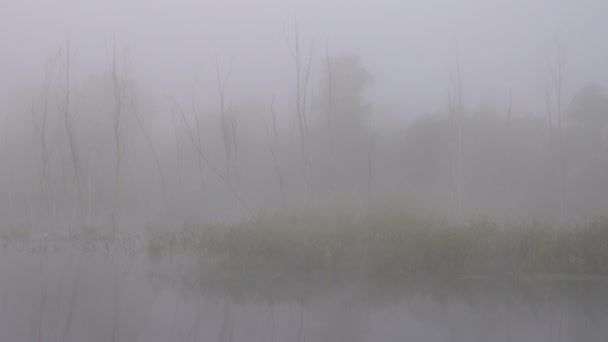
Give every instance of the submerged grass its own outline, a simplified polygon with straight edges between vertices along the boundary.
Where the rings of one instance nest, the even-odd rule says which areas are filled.
[[[275,273],[285,275],[361,275],[377,277],[398,278],[410,275],[454,275],[539,274],[608,275],[608,220],[600,219],[567,227],[539,223],[500,225],[481,220],[458,225],[449,221],[407,214],[385,212],[380,214],[361,215],[333,214],[284,214],[260,217],[231,225],[184,225],[181,229],[173,231],[158,229],[149,231],[148,250],[150,257],[157,260],[165,256],[172,258],[173,254],[186,251],[195,253],[203,269],[235,273]]]

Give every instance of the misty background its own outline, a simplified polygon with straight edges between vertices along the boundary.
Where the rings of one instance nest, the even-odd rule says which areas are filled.
[[[0,140],[1,214],[3,226],[41,228],[78,225],[101,226],[192,220],[224,221],[280,210],[393,207],[411,209],[443,217],[557,221],[578,220],[604,215],[608,204],[608,67],[607,24],[608,4],[602,1],[374,1],[265,1],[112,1],[91,3],[82,1],[3,1],[0,13],[0,39],[3,43],[0,88]]]
[[[608,145],[608,0],[415,0],[306,0],[163,0],[0,0],[0,336],[9,341],[349,341],[605,341],[608,331]]]

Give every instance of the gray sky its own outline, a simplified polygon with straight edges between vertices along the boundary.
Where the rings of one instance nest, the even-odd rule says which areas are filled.
[[[559,33],[567,47],[566,92],[574,90],[586,82],[593,80],[606,85],[608,80],[608,43],[608,2],[601,0],[467,0],[461,1],[439,0],[417,1],[308,0],[304,1],[262,0],[255,1],[235,0],[214,1],[174,0],[104,1],[0,0],[0,41],[3,47],[0,87],[4,95],[16,83],[41,82],[43,63],[70,32],[76,50],[77,77],[84,77],[106,69],[104,43],[114,36],[128,46],[136,78],[154,94],[190,92],[195,76],[206,81],[214,73],[213,57],[216,52],[226,68],[230,56],[234,56],[233,92],[241,97],[269,97],[272,92],[290,91],[284,87],[291,84],[292,62],[285,44],[284,29],[290,30],[297,16],[304,41],[315,38],[317,68],[324,52],[325,39],[329,38],[332,54],[357,53],[377,81],[369,95],[377,108],[402,108],[400,115],[417,114],[422,111],[444,109],[449,69],[454,67],[457,45],[460,51],[466,102],[474,106],[481,100],[506,101],[507,90],[512,86],[516,103],[533,110],[542,99],[541,65],[554,36]]]

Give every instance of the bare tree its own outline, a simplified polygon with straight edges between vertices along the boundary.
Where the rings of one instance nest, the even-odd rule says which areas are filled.
[[[548,67],[549,67],[553,88],[555,92],[555,105],[557,113],[558,138],[560,173],[560,207],[559,212],[560,222],[564,222],[565,202],[565,165],[564,154],[563,137],[562,116],[563,112],[562,107],[562,102],[564,78],[564,70],[566,49],[559,35],[557,35],[554,42],[554,46],[553,55],[549,55]]]
[[[552,134],[553,130],[552,100],[551,93],[551,82],[549,79],[550,77],[545,73],[543,76],[544,87],[545,109],[548,120],[550,131]]]
[[[274,104],[275,98],[273,93],[270,105],[270,109],[272,122],[272,131],[269,127],[268,123],[265,122],[265,126],[266,134],[268,145],[271,155],[273,161],[273,165],[276,175],[280,190],[281,195],[282,205],[286,205],[285,204],[284,181],[282,172],[278,162],[278,137],[276,123],[276,114],[274,108]]]
[[[206,155],[202,146],[198,142],[193,126],[189,121],[186,116],[178,101],[170,97],[174,109],[179,116],[190,141],[194,147],[197,153],[202,159],[210,170],[223,182],[236,199],[246,210],[253,217],[253,212],[246,202],[235,188],[228,177],[221,173],[221,172],[210,160]]]
[[[332,89],[333,84],[332,77],[332,64],[330,55],[329,50],[329,39],[326,42],[326,52],[325,56],[326,60],[327,83],[327,97],[328,101],[327,106],[328,111],[327,114],[327,120],[329,143],[330,151],[333,155],[333,104]]]
[[[511,127],[512,105],[512,91],[510,88],[509,93],[509,99],[507,107],[507,127],[505,139],[505,190],[505,226],[508,221],[510,214],[510,205],[511,201],[510,198],[511,176]]]
[[[299,27],[296,20],[294,24],[294,36],[293,47],[290,42],[285,31],[286,44],[293,59],[296,73],[296,116],[300,132],[301,142],[301,152],[303,172],[304,172],[305,183],[310,192],[311,200],[313,196],[312,171],[312,158],[307,146],[308,126],[309,117],[311,114],[312,104],[307,112],[308,102],[309,84],[312,65],[314,46],[314,41],[311,41],[308,51],[308,58],[306,61],[302,55]]]
[[[448,101],[450,113],[451,130],[453,135],[455,134],[456,145],[455,143],[456,152],[452,151],[452,161],[455,154],[456,157],[456,165],[452,167],[456,174],[452,170],[453,180],[455,184],[455,195],[456,209],[455,213],[458,220],[460,220],[461,214],[461,210],[462,166],[462,132],[463,110],[461,73],[459,48],[457,46],[456,53],[456,75],[450,74],[450,78],[451,88],[448,92]]]
[[[300,43],[299,30],[296,22],[294,28],[295,42],[295,48],[292,48],[287,37],[287,33],[285,31],[285,37],[287,46],[293,58],[295,63],[296,73],[296,112],[301,139],[301,144],[302,154],[304,154],[305,138],[305,119],[301,110],[301,76],[302,64],[300,50]]]
[[[71,58],[72,54],[71,47],[71,39],[69,35],[65,42],[65,80],[65,92],[63,102],[63,122],[68,141],[69,150],[73,168],[73,176],[72,183],[74,188],[73,205],[74,217],[78,216],[80,219],[80,223],[83,223],[84,218],[83,214],[82,201],[81,178],[81,173],[80,150],[75,136],[74,125],[77,118],[77,114],[70,111],[71,97]]]
[[[219,94],[220,104],[221,124],[225,155],[225,165],[227,177],[231,177],[231,165],[235,162],[233,158],[236,158],[236,138],[237,120],[236,113],[231,105],[227,106],[226,103],[226,87],[229,81],[232,72],[233,58],[231,58],[228,71],[225,77],[221,78],[219,63],[216,54],[215,58],[216,76],[218,90]]]
[[[308,55],[308,61],[304,60],[302,55],[300,37],[300,33],[297,20],[294,25],[294,37],[293,48],[285,31],[286,44],[293,59],[295,64],[296,78],[296,112],[301,139],[301,147],[304,154],[306,144],[307,128],[307,114],[306,110],[307,104],[307,97],[309,85],[310,72],[311,70],[314,45],[314,41],[310,43]]]
[[[196,129],[196,141],[197,145],[202,148],[203,144],[202,139],[201,128],[200,121],[197,115],[195,113],[194,117]],[[205,187],[204,186],[204,181],[203,162],[202,158],[200,154],[197,154],[197,163],[199,174],[201,184],[201,188]]]
[[[332,61],[330,56],[329,45],[329,38],[326,41],[326,48],[325,52],[326,66],[327,90],[327,125],[329,145],[330,161],[330,179],[332,194],[336,196],[336,190],[335,173],[336,166],[334,152],[334,142],[333,103],[333,82]]]
[[[134,118],[136,122],[143,134],[147,144],[149,150],[152,155],[161,183],[162,190],[164,201],[166,206],[168,206],[168,198],[166,186],[166,182],[160,159],[157,153],[153,143],[152,138],[148,132],[141,119],[135,102],[131,96],[131,106],[133,109],[132,113]]]
[[[308,113],[307,110],[307,105],[308,87],[309,83],[313,57],[313,52],[314,42],[311,42],[309,49],[308,63],[304,71],[305,72],[304,83],[302,98],[302,114],[304,121],[304,132],[307,136],[308,125],[311,119],[311,116],[313,105],[312,101],[314,101],[314,88],[311,88],[311,93],[310,100],[311,102]]]
[[[8,212],[8,219],[10,223],[14,223],[14,205],[13,182],[12,175],[13,171],[11,166],[9,162],[4,162],[6,175],[6,189]],[[8,129],[6,123],[5,125],[6,131],[4,135],[4,139],[5,155],[9,156],[9,148]]]
[[[198,117],[199,113],[196,106],[195,96],[196,92],[196,76],[194,83],[193,81],[191,100],[191,104],[193,116],[195,121],[196,129],[196,143],[202,148],[203,144],[202,139],[202,135],[200,121]],[[197,164],[201,185],[201,189],[204,190],[204,182],[203,161],[201,155],[197,153]],[[178,173],[179,171],[179,165],[178,167]],[[178,161],[179,164],[179,158]]]
[[[180,191],[182,190],[181,166],[180,147],[180,142],[177,128],[176,119],[174,111],[171,112],[171,117],[175,141],[176,153],[176,163],[177,171],[178,183]]]
[[[373,184],[373,159],[374,145],[375,139],[374,132],[372,131],[369,138],[367,156],[368,177],[367,182],[368,204],[371,206],[373,198],[372,188]]]
[[[232,139],[233,157],[232,163],[236,167],[237,163],[238,143],[237,139],[238,135],[238,120],[239,112],[235,106],[231,103],[228,108],[227,116],[230,129],[230,134]]]
[[[113,41],[111,55],[107,56],[111,77],[114,103],[113,122],[114,141],[115,149],[114,188],[114,200],[115,206],[114,211],[114,215],[119,216],[120,206],[121,174],[121,169],[123,157],[122,134],[122,121],[129,77],[130,65],[127,52],[123,49],[122,56],[122,63],[118,59],[116,48],[116,39],[114,36]],[[123,66],[118,66],[120,62]],[[106,46],[106,54],[108,52]]]
[[[45,66],[45,73],[42,97],[41,112],[37,113],[33,104],[32,107],[31,112],[35,135],[38,136],[41,160],[41,192],[44,193],[48,185],[49,179],[49,163],[53,150],[53,145],[49,146],[48,138],[47,137],[49,114],[49,99],[54,76],[55,75],[60,57],[61,50],[58,50],[58,52],[48,60]]]

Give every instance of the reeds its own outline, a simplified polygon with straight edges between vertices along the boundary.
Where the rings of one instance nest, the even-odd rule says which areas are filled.
[[[524,223],[504,226],[481,220],[458,224],[445,220],[398,213],[382,213],[354,217],[346,214],[301,214],[265,216],[230,225],[187,225],[176,231],[158,230],[148,235],[148,254],[156,260],[166,255],[171,258],[175,252],[192,252],[197,255],[203,268],[212,264],[215,270],[234,272],[275,272],[299,274],[354,274],[380,276],[438,275],[549,274],[608,275],[608,220],[600,219],[567,227],[536,223]]]

